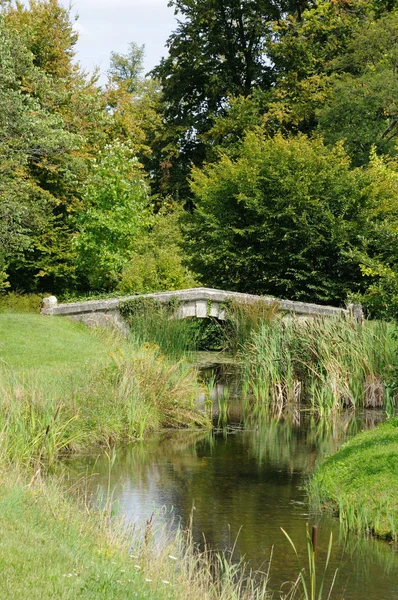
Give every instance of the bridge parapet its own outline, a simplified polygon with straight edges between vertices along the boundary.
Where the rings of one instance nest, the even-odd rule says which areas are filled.
[[[349,305],[347,309],[341,308],[287,300],[201,287],[176,291],[145,294],[102,300],[92,300],[79,302],[59,304],[54,296],[43,300],[41,315],[61,315],[90,324],[102,326],[110,323],[124,330],[128,329],[120,313],[120,304],[125,301],[141,298],[151,298],[165,304],[177,298],[178,303],[175,318],[183,318],[190,317],[205,318],[211,316],[225,321],[225,302],[232,300],[245,304],[251,304],[261,300],[269,304],[278,303],[280,311],[301,316],[326,316],[330,317],[347,315],[351,314],[359,320],[363,319],[362,308],[358,305]]]

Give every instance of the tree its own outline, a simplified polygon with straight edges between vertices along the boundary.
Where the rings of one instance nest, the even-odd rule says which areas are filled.
[[[1,10],[5,34],[11,42],[12,64],[17,107],[24,105],[25,125],[16,119],[14,129],[19,131],[19,136],[6,134],[9,140],[18,139],[19,144],[27,148],[27,152],[18,154],[23,163],[23,169],[13,168],[15,183],[19,196],[24,189],[24,221],[28,223],[23,239],[29,243],[21,253],[13,251],[8,268],[11,284],[21,289],[38,289],[58,292],[75,284],[76,256],[73,242],[77,229],[77,216],[83,208],[81,190],[88,171],[89,160],[105,145],[110,118],[102,90],[95,85],[95,77],[87,77],[73,61],[75,44],[77,39],[70,16],[70,9],[64,8],[58,0],[32,0],[28,7],[19,2],[2,3]]]
[[[152,146],[162,133],[163,123],[159,82],[149,77],[142,77],[144,50],[144,46],[139,47],[131,41],[129,53],[125,55],[111,53],[111,68],[109,72],[109,80],[106,88],[105,95],[108,110],[111,116],[110,121],[106,129],[110,140],[118,139],[124,141],[134,152],[147,169],[153,171],[152,156]]]
[[[90,289],[103,290],[115,289],[124,266],[128,264],[138,233],[147,228],[151,220],[147,185],[144,180],[142,170],[137,160],[127,146],[117,141],[111,146],[107,146],[92,163],[92,173],[86,184],[83,197],[86,208],[80,217],[80,232],[77,240],[78,262],[78,272],[81,278],[87,282]]]
[[[108,73],[111,81],[118,83],[123,82],[127,91],[131,93],[135,92],[141,80],[141,75],[143,71],[143,60],[145,52],[145,45],[139,46],[134,42],[129,43],[129,51],[125,55],[113,52],[111,53],[110,66]]]
[[[181,16],[178,26],[167,42],[169,54],[152,73],[161,81],[166,121],[168,125],[168,135],[158,151],[167,171],[166,178],[167,187],[177,192],[186,191],[186,178],[192,164],[201,164],[206,153],[200,136],[210,128],[214,118],[227,108],[230,97],[249,96],[255,88],[269,89],[273,81],[273,70],[266,52],[266,37],[270,30],[270,22],[280,17],[283,4],[272,0],[229,0],[171,0],[169,5],[174,6],[176,15]]]
[[[29,7],[20,2],[9,2],[3,9],[7,25],[11,31],[15,29],[21,37],[21,43],[32,53],[34,65],[56,79],[69,79],[73,77],[74,67],[72,61],[75,55],[74,48],[79,36],[74,29],[70,17],[70,9],[64,8],[58,0],[29,0]]]
[[[150,227],[144,230],[138,235],[134,244],[134,250],[130,257],[129,261],[124,267],[118,287],[120,291],[131,294],[176,290],[194,287],[197,283],[193,275],[186,266],[187,259],[183,249],[183,242],[179,220],[182,212],[181,207],[164,205],[160,211],[154,216]]]
[[[3,16],[0,16],[0,150],[2,158],[0,173],[0,210],[1,220],[0,229],[1,247],[0,251],[3,274],[6,267],[12,283],[23,287],[27,279],[32,287],[32,279],[40,274],[39,245],[49,251],[47,232],[51,229],[51,238],[54,238],[59,227],[55,213],[57,201],[51,193],[41,185],[40,178],[34,176],[44,165],[47,170],[53,173],[62,167],[63,177],[66,182],[73,177],[73,166],[64,158],[77,148],[79,143],[78,137],[63,129],[63,122],[60,116],[52,114],[41,106],[39,101],[25,90],[24,81],[32,81],[38,88],[46,84],[46,76],[33,63],[33,56],[26,49],[17,35],[6,27]]]
[[[386,13],[378,19],[369,21],[366,27],[362,27],[356,32],[348,46],[347,54],[341,57],[340,63],[345,72],[332,78],[329,97],[322,108],[318,109],[319,129],[329,143],[333,144],[338,139],[344,139],[348,150],[353,158],[355,165],[368,163],[371,149],[374,145],[381,154],[394,153],[398,131],[398,12]]]
[[[329,150],[320,139],[311,140],[302,135],[286,139],[279,135],[269,139],[258,131],[248,133],[241,145],[239,156],[233,159],[224,153],[217,162],[193,171],[192,188],[196,208],[187,225],[187,240],[191,253],[191,265],[207,284],[245,292],[276,295],[280,297],[338,304],[343,303],[350,291],[356,292],[363,284],[359,259],[354,252],[377,252],[376,222],[385,219],[376,209],[385,195],[396,210],[397,202],[381,180],[376,188],[371,185],[372,175],[366,171],[353,170],[341,144]]]

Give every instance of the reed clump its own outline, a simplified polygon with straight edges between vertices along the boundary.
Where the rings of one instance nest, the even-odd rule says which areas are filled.
[[[120,307],[121,313],[128,325],[132,335],[140,344],[149,343],[159,346],[162,352],[169,356],[176,357],[186,356],[190,352],[197,350],[199,331],[198,319],[176,319],[175,315],[179,305],[177,299],[166,303],[162,303],[152,298],[140,298],[123,302]]]
[[[240,357],[244,370],[245,390],[253,394],[257,401],[282,408],[287,404],[306,400],[319,415],[326,415],[343,407],[379,407],[388,405],[391,411],[395,404],[395,394],[391,379],[396,370],[397,360],[396,328],[390,324],[379,322],[368,322],[363,325],[349,318],[317,318],[305,319],[286,317],[267,320],[254,330]]]
[[[258,330],[264,323],[269,323],[273,321],[280,310],[278,301],[269,301],[262,299],[251,302],[239,302],[235,300],[227,302],[225,307],[226,313],[226,325],[224,331],[224,348],[235,355],[244,348],[251,338],[253,332]]]

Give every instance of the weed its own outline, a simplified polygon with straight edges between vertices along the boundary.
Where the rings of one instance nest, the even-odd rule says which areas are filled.
[[[296,546],[286,531],[282,529],[283,532],[290,544],[298,560],[300,571],[299,576],[305,600],[322,600],[326,574],[330,559],[332,549],[333,537],[331,531],[330,535],[324,571],[318,589],[317,584],[316,549],[317,549],[317,526],[313,526],[311,535],[307,523],[306,528],[306,543],[308,558],[308,580],[305,576],[305,569],[301,566]],[[336,569],[327,597],[328,600],[330,599],[337,573]]]

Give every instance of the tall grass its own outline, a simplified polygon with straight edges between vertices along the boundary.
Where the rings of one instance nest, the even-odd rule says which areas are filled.
[[[157,344],[165,354],[176,356],[182,356],[198,350],[211,350],[231,352],[235,355],[242,349],[250,337],[253,330],[257,330],[262,322],[272,320],[277,313],[280,306],[277,302],[270,304],[261,299],[253,303],[243,303],[235,301],[227,302],[225,307],[226,321],[220,321],[211,317],[198,319],[194,318],[174,319],[175,313],[179,303],[163,304],[153,299],[146,299],[141,301],[128,301],[122,304],[121,309],[123,316],[128,323],[132,334],[142,342],[145,341]]]
[[[240,356],[244,369],[245,390],[251,392],[258,401],[281,407],[305,399],[319,415],[328,414],[342,407],[380,407],[386,402],[387,396],[385,389],[397,364],[396,330],[392,325],[379,322],[369,322],[362,325],[348,318],[319,318],[310,319],[288,318],[275,318],[264,322],[254,331]],[[388,400],[390,408],[394,406],[396,400],[389,395]]]
[[[276,301],[270,304],[264,300],[260,299],[252,303],[244,303],[233,300],[226,305],[226,317],[227,319],[224,336],[224,348],[236,355],[244,348],[251,338],[253,332],[258,330],[263,324],[271,322],[279,312],[279,303]]]
[[[0,370],[0,392],[2,399],[0,406],[0,450],[3,456],[14,462],[29,463],[35,460],[52,462],[63,452],[80,451],[96,444],[110,445],[117,441],[143,437],[148,431],[163,427],[208,426],[208,419],[194,407],[194,400],[201,390],[195,370],[184,361],[172,362],[162,355],[156,347],[146,346],[139,349],[115,353],[111,363],[99,370],[94,365],[70,380],[62,389],[48,385],[44,391],[34,379],[28,381],[22,376],[15,375],[4,367]]]
[[[129,343],[109,332],[92,332],[83,327],[63,320],[31,316],[4,317],[5,326],[0,335],[0,453],[3,460],[21,464],[52,462],[61,454],[83,450],[96,444],[111,445],[116,441],[140,438],[149,431],[162,427],[209,426],[209,419],[195,407],[194,401],[202,390],[196,369],[183,360],[169,360],[157,346],[146,344],[139,346],[133,340]],[[36,339],[25,334],[30,330],[37,333]],[[58,337],[63,336],[63,345]]]
[[[243,560],[237,561],[233,560],[234,548],[226,552],[214,551],[204,543],[203,549],[193,541],[192,520],[186,529],[178,526],[174,529],[156,523],[156,519],[147,521],[144,532],[135,531],[132,546],[133,557],[142,568],[150,580],[167,582],[171,591],[170,597],[176,600],[196,600],[200,598],[207,600],[271,600],[273,593],[269,583],[269,566],[265,572],[253,572]]]
[[[175,319],[174,314],[176,310],[176,306],[161,303],[153,299],[145,299],[145,301],[127,302],[121,305],[121,310],[124,318],[127,322],[132,336],[139,344],[148,343],[156,344],[167,356],[178,357],[185,356],[198,349],[197,341],[199,333],[199,329],[197,320],[187,319]]]

